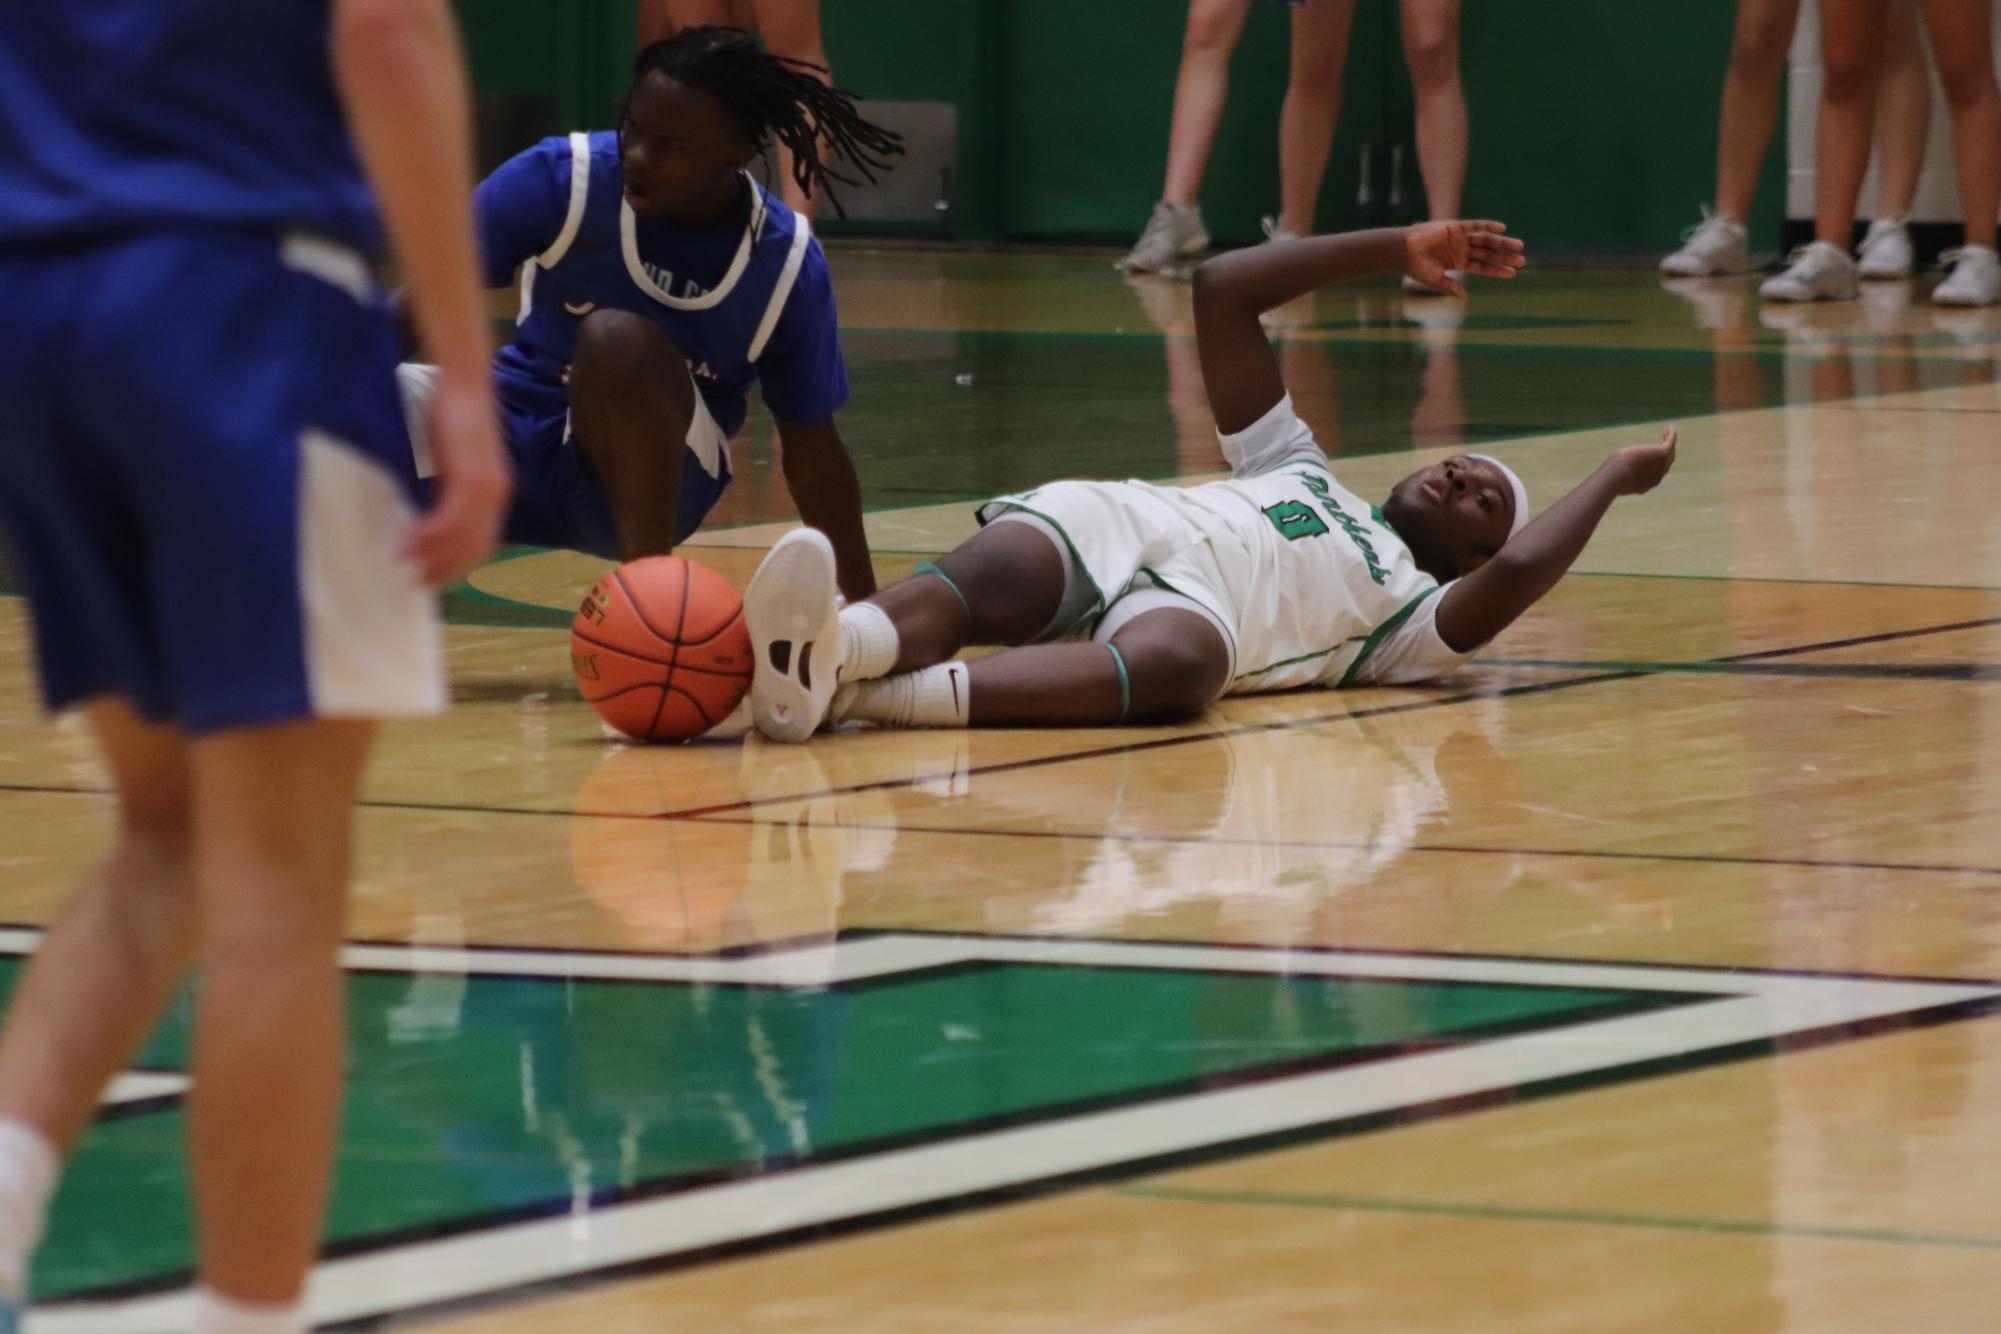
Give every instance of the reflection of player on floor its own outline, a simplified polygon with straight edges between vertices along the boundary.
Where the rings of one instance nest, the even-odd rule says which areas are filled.
[[[200,966],[188,1128],[198,1262],[191,1323],[199,1334],[294,1334],[324,1212],[346,1044],[339,962],[353,806],[376,717],[437,711],[445,701],[434,599],[421,584],[456,580],[490,555],[506,502],[506,472],[486,380],[487,345],[466,196],[472,186],[468,99],[452,23],[443,1],[74,0],[59,6],[0,5],[0,283],[11,319],[0,333],[0,516],[33,610],[47,703],[85,710],[117,790],[115,841],[55,922],[10,1000],[0,1052],[0,1330],[12,1332],[61,1156],[93,1124],[105,1086],[132,1057],[191,967]],[[414,525],[390,311],[370,276],[385,220],[410,279],[415,312],[440,359],[429,424],[440,473],[434,507]],[[189,1220],[153,1218],[171,1258]],[[134,1165],[97,1163],[99,1184]],[[64,1238],[72,1264],[93,1241]]]
[[[731,480],[728,442],[745,420],[748,393],[757,384],[777,425],[786,482],[803,519],[832,537],[848,597],[874,591],[854,466],[833,420],[849,393],[828,266],[808,223],[753,180],[746,166],[773,137],[789,146],[801,188],[817,191],[847,179],[822,154],[871,172],[899,150],[896,138],[859,117],[851,95],[824,85],[811,70],[771,55],[736,28],[695,28],[641,50],[618,130],[551,138],[507,161],[477,188],[475,206],[488,286],[505,287],[519,270],[521,303],[514,337],[494,358],[494,375],[519,491],[505,534],[510,541],[576,549],[623,561],[668,552],[697,528]],[[407,398],[422,401],[429,368],[410,364],[402,373]]]
[[[933,566],[836,616],[832,563],[825,539],[806,530],[787,535],[762,565],[745,598],[757,661],[751,702],[758,728],[780,740],[803,740],[827,720],[912,725],[1098,725],[1189,717],[1225,693],[1417,681],[1448,673],[1549,591],[1576,558],[1614,499],[1652,489],[1674,461],[1674,437],[1623,449],[1532,523],[1521,483],[1497,460],[1462,454],[1406,477],[1377,510],[1342,488],[1287,395],[1259,313],[1322,285],[1367,274],[1402,272],[1462,294],[1448,269],[1508,278],[1522,264],[1521,247],[1497,222],[1446,222],[1261,246],[1208,261],[1196,275],[1195,308],[1203,374],[1233,478],[1178,490],[1139,483],[1061,482],[984,506],[984,530]],[[971,643],[1023,646],[969,663],[947,660]]]

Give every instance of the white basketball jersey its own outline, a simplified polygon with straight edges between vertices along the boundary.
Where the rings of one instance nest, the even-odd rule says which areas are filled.
[[[1231,693],[1341,684],[1439,585],[1419,568],[1407,547],[1378,511],[1335,481],[1316,445],[1311,456],[1295,456],[1274,471],[1168,492],[1200,516],[1197,521],[1208,531],[1237,627],[1237,666]]]

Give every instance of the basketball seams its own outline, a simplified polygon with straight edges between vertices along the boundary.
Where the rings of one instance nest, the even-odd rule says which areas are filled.
[[[640,625],[671,653],[680,647],[678,641],[664,634],[652,623],[644,607],[622,576],[622,568],[613,570],[609,577],[616,583],[627,606],[633,613]],[[681,581],[682,603],[680,617],[684,620],[690,582],[689,571],[684,562]],[[672,667],[671,660],[661,665]]]
[[[644,681],[621,687],[606,694],[588,698],[586,702],[593,706],[620,698],[638,690],[661,689],[660,683],[656,681]]]
[[[681,568],[681,596],[674,640],[676,662],[668,665],[665,677],[661,683],[661,692],[647,734],[650,739],[658,736],[661,715],[669,698],[675,691],[673,683],[677,669],[681,643],[680,635],[685,626],[688,605],[691,597],[692,568],[684,562]],[[659,634],[646,619],[643,610],[628,588],[624,590],[629,602],[649,631],[659,638]],[[706,711],[698,709],[700,716],[707,722]],[[681,694],[692,698],[684,689]]]
[[[654,658],[634,651],[626,646],[605,641],[573,629],[573,638],[594,648],[632,660],[672,671],[683,671],[701,675],[740,680],[749,679],[753,674],[753,669],[726,670]]]
[[[703,720],[707,728],[714,728],[721,720],[711,716],[700,698],[686,690],[671,687],[663,690],[662,706],[664,709],[665,695],[670,694],[678,694],[689,703]]]
[[[675,556],[626,578],[630,564],[607,572],[597,595],[604,607],[594,625],[581,612],[571,627],[574,652],[598,659],[591,684],[613,688],[601,695],[588,694],[583,677],[577,679],[580,692],[616,730],[637,740],[680,740],[703,734],[728,717],[754,677],[754,664],[731,665],[748,647],[748,632],[740,596],[728,580],[696,563]],[[656,604],[678,582],[680,606],[671,610]],[[700,639],[684,640],[698,618],[714,628]],[[634,691],[658,690],[651,705]],[[642,604],[638,589],[644,588],[649,602]]]
[[[700,639],[689,639],[681,641],[683,647],[691,648],[702,647],[713,643],[744,621],[744,613],[740,610],[735,613],[711,634]]]
[[[698,638],[686,638],[688,608],[692,601],[696,580],[712,577],[735,593],[734,587],[705,567],[678,557],[673,559],[681,562],[682,605],[676,633],[672,638],[664,634],[652,623],[641,601],[637,598],[619,570],[612,571],[610,576],[616,583],[626,603],[632,610],[643,628],[668,648],[705,646],[720,638],[743,620],[741,606],[708,635]]]

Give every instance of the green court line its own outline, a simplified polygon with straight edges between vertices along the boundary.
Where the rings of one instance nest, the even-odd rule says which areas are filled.
[[[2001,586],[1867,580],[1840,580],[1696,574],[1655,573],[1603,570],[1570,570],[1565,577],[1616,578],[1810,586],[1851,587],[1897,589],[1935,589],[1949,591],[1972,591],[1988,593],[2001,593]]]
[[[1559,660],[1507,658],[1473,658],[1474,665],[1508,668],[1636,672],[1650,674],[1696,674],[1837,679],[1991,682],[2001,680],[2001,665],[1975,662],[1944,662],[1899,664],[1841,663],[1785,663],[1698,661]]]
[[[2001,1249],[2001,1236],[1975,1234],[1907,1232],[1886,1228],[1846,1227],[1589,1210],[1542,1209],[1446,1201],[1407,1200],[1383,1197],[1129,1186],[1110,1191],[1122,1197],[1193,1203],[1233,1204],[1330,1211],[1349,1211],[1466,1218],[1493,1221],[1620,1227],[1665,1231],[1975,1249]]]
[[[1455,341],[1453,351],[1486,355],[1547,357],[1557,355],[1590,358],[1632,357],[1645,359],[1753,361],[1776,364],[1795,358],[1873,363],[1885,360],[1914,366],[1933,365],[1960,367],[1979,364],[1962,358],[1877,354],[1846,346],[1837,338],[1833,347],[1813,354],[1775,342],[1737,350],[1708,347],[1634,347],[1600,344],[1542,344],[1503,342]],[[1195,341],[1192,333],[1167,333],[1154,329],[1136,329],[1123,332],[1096,330],[908,329],[843,326],[842,338],[930,338],[981,341],[1130,342]],[[1423,341],[1415,336],[1396,338],[1309,337],[1300,339],[1331,347],[1379,350],[1423,348]],[[1319,326],[1306,325],[1270,330],[1274,341],[1285,341],[1288,336],[1320,334]],[[1414,324],[1381,327],[1417,331],[1422,327]],[[1809,403],[1773,406],[1821,406]]]

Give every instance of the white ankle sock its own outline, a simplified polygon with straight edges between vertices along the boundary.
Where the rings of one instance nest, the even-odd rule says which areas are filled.
[[[196,1334],[302,1334],[306,1328],[301,1302],[281,1304],[250,1304],[231,1299],[203,1285],[195,1294],[193,1327]]]
[[[836,722],[867,721],[895,727],[967,727],[969,718],[970,690],[967,664],[955,661],[845,688],[836,698],[834,713]]]
[[[867,601],[845,606],[839,613],[841,676],[844,683],[870,680],[886,676],[894,667],[900,648],[900,637],[892,621],[879,605]]]
[[[60,1156],[45,1135],[24,1120],[0,1120],[0,1291],[17,1298],[23,1294],[29,1262],[42,1237],[49,1202],[60,1172]]]

